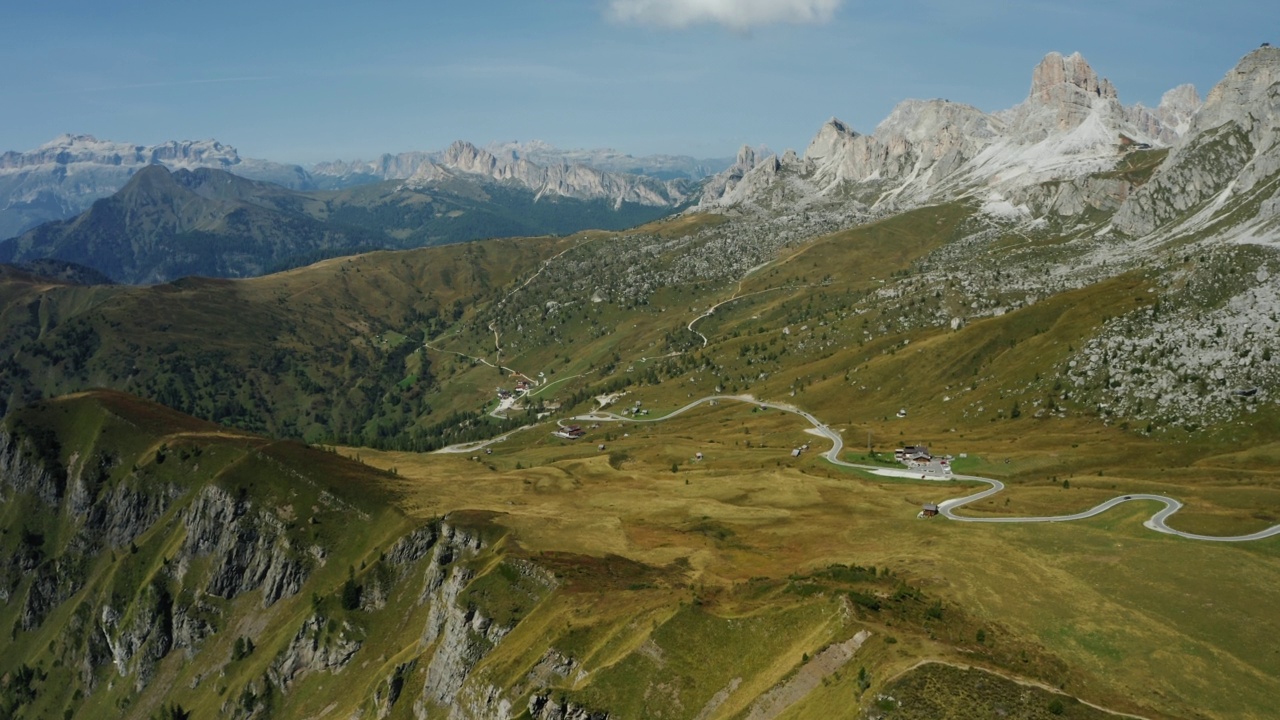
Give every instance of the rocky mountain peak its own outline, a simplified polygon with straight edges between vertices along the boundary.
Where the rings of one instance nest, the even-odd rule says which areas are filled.
[[[1258,49],[1245,56],[1208,94],[1195,126],[1201,129],[1214,127],[1228,120],[1237,120],[1252,127],[1255,119],[1243,115],[1255,115],[1257,110],[1265,110],[1272,120],[1280,116],[1280,47],[1267,46]]]
[[[1124,118],[1126,111],[1120,103],[1115,88],[1108,80],[1101,78],[1078,52],[1067,57],[1051,51],[1034,70],[1028,98],[1011,112],[1010,135],[1015,144],[1029,145],[1065,135],[1088,123],[1090,127],[1084,129],[1089,138],[1078,138],[1071,143],[1074,148],[1083,145],[1090,147],[1115,141],[1121,131],[1130,136],[1139,135],[1142,142],[1151,139],[1130,126]]]
[[[1167,91],[1162,97],[1160,104],[1154,110],[1139,104],[1126,109],[1127,116],[1137,129],[1160,143],[1172,145],[1188,132],[1193,117],[1201,107],[1202,103],[1196,88],[1189,84],[1184,84]]]
[[[1182,84],[1165,92],[1158,107],[1160,111],[1177,112],[1192,114],[1203,104],[1195,85],[1190,84]]]
[[[64,133],[39,146],[38,150],[59,149],[64,149],[79,145],[96,145],[101,144],[96,137],[86,134],[78,134]]]
[[[441,160],[442,164],[469,172],[488,174],[497,164],[497,158],[489,152],[480,149],[469,142],[459,140],[452,143],[446,150]]]
[[[1066,57],[1056,52],[1051,52],[1034,68],[1031,89],[1027,100],[1048,103],[1057,102],[1065,92],[1078,92],[1102,98],[1117,98],[1116,90],[1109,80],[1100,77],[1078,51]]]
[[[811,160],[820,160],[831,157],[836,154],[854,138],[859,137],[858,133],[847,124],[834,117],[823,124],[805,152],[804,157]]]

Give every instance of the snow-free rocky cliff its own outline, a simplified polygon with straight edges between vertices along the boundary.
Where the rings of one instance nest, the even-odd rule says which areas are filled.
[[[203,168],[222,169],[247,178],[299,189],[311,186],[308,173],[299,166],[241,157],[235,148],[213,140],[170,142],[149,146],[100,140],[91,136],[66,134],[28,152],[9,151],[0,155],[0,239],[9,238],[44,222],[70,217],[88,208],[93,201],[114,194],[140,169],[158,163],[172,170]]]
[[[968,105],[942,100],[908,100],[901,103],[869,136],[834,118],[823,125],[802,156],[790,153],[756,162],[745,168],[740,163],[711,181],[700,202],[700,209],[769,205],[783,183],[790,189],[784,196],[804,206],[839,203],[860,211],[895,211],[933,201],[973,196],[1003,207],[1009,197],[1051,181],[1074,181],[1113,168],[1126,147],[1163,147],[1177,142],[1190,129],[1200,102],[1193,86],[1172,89],[1156,109],[1123,105],[1112,82],[1100,77],[1082,56],[1051,53],[1033,70],[1031,86],[1025,101],[1013,108],[990,114]]]

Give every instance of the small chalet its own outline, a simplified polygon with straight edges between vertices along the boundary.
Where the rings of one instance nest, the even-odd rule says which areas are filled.
[[[937,504],[933,503],[925,503],[922,507],[922,509],[918,516],[922,518],[931,518],[939,514],[939,508]]]
[[[925,465],[931,463],[934,458],[929,454],[927,446],[920,445],[918,446],[908,446],[904,448],[895,450],[895,460],[909,466],[916,465]]]
[[[587,433],[580,426],[574,425],[560,427],[562,428],[552,434],[556,436],[565,439],[575,440],[582,437]]]

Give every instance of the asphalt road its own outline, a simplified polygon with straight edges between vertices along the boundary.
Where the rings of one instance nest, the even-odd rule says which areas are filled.
[[[975,523],[1047,523],[1075,521],[1094,517],[1126,502],[1151,501],[1161,503],[1165,506],[1144,522],[1145,527],[1157,532],[1195,540],[1218,542],[1246,542],[1280,535],[1280,524],[1251,534],[1235,536],[1209,536],[1180,531],[1169,527],[1165,522],[1184,506],[1180,501],[1163,495],[1147,494],[1132,494],[1113,498],[1085,511],[1069,515],[1036,517],[973,517],[957,515],[954,511],[964,506],[990,497],[1004,490],[1006,486],[998,480],[970,475],[953,475],[951,479],[985,483],[991,487],[974,494],[946,500],[938,505],[940,514],[953,521]],[[614,413],[599,411],[576,417],[574,420],[600,422],[658,422],[675,417],[705,404],[722,401],[740,402],[799,415],[811,423],[816,431],[832,441],[833,447],[822,455],[827,461],[839,466],[872,471],[885,469],[877,466],[845,462],[839,458],[844,444],[840,433],[827,426],[810,413],[794,406],[757,400],[747,395],[719,395],[702,398],[659,418],[637,418],[620,416]],[[936,482],[948,482],[939,478]]]

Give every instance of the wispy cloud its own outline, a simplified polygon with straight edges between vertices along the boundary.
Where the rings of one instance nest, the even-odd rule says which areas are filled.
[[[746,31],[753,27],[779,23],[812,24],[829,22],[845,0],[609,0],[608,15],[617,22],[646,24],[675,28],[684,28],[698,24],[719,24],[738,31]]]

